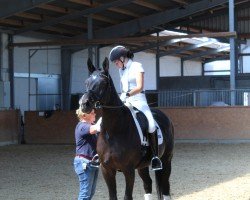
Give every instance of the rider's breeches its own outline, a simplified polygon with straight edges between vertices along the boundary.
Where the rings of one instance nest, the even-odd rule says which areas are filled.
[[[148,131],[149,133],[153,133],[156,129],[156,127],[154,119],[150,109],[147,103],[147,101],[145,95],[140,93],[134,96],[128,98],[128,101],[135,107],[139,110],[143,112],[147,118],[149,124]]]

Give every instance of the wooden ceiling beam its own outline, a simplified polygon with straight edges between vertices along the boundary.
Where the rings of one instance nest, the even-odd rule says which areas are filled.
[[[13,26],[23,27],[24,25],[22,21],[23,20],[19,20],[7,19],[0,19],[0,24],[5,24]]]
[[[79,32],[77,31],[75,31],[68,29],[69,30],[57,27],[51,27],[53,26],[49,27],[43,27],[42,30],[46,30],[51,31],[62,34],[75,35],[79,34]]]
[[[172,0],[172,1],[182,5],[188,5],[188,3],[184,0]]]
[[[162,11],[165,9],[161,7],[151,3],[145,2],[147,1],[139,0],[135,0],[134,3],[138,5],[146,7],[157,11]]]
[[[221,32],[217,33],[208,33],[200,34],[180,35],[176,35],[156,37],[151,36],[137,37],[120,38],[100,39],[94,39],[90,40],[84,39],[79,39],[57,40],[45,42],[40,42],[20,43],[15,43],[12,45],[18,47],[35,46],[44,46],[63,45],[63,46],[70,45],[93,45],[121,43],[125,44],[128,43],[139,43],[143,42],[144,43],[161,41],[165,41],[173,39],[183,38],[204,37],[236,37],[236,32]]]
[[[52,19],[52,18],[47,16],[35,14],[33,14],[22,12],[24,13],[21,13],[15,14],[15,16],[23,18],[28,19],[36,20],[40,22],[45,19],[48,20],[48,19]],[[87,25],[86,24],[72,21],[62,21],[64,22],[60,22],[60,24],[67,25],[67,26],[76,27],[82,29],[87,29]]]
[[[20,13],[25,11],[28,10],[32,9],[37,6],[41,4],[44,4],[53,1],[53,0],[17,0],[1,0],[0,13],[0,18],[7,18],[17,13]]]
[[[73,12],[75,10],[60,7],[48,4],[43,4],[38,6],[36,6],[42,9],[51,11],[64,14],[68,14]]]
[[[250,33],[243,33],[238,35],[240,36],[238,37],[245,39],[249,39],[250,37]]]
[[[15,16],[27,19],[37,20],[38,21],[42,21],[43,20],[43,16],[41,15],[28,13],[26,12],[22,12],[24,13],[19,13],[15,14]]]
[[[0,19],[0,24],[6,24],[21,28],[22,27],[24,27],[25,25],[29,25],[31,24],[22,20],[5,19]],[[62,29],[64,28],[54,27],[44,27],[40,29],[42,30],[46,30],[56,32],[61,34],[66,33],[64,34],[77,35],[81,33],[79,30],[79,32],[70,30]]]

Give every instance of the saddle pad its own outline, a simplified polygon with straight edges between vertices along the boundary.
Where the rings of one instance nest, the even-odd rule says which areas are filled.
[[[138,132],[141,142],[141,145],[145,146],[149,146],[149,144],[147,140],[144,136],[142,132],[142,130],[136,117],[136,113],[139,111],[135,110],[134,110],[133,106],[129,105],[126,105],[129,109],[132,115],[136,125]],[[163,139],[162,132],[157,122],[155,120],[155,123],[157,131],[158,141],[158,145],[161,145],[163,143]]]

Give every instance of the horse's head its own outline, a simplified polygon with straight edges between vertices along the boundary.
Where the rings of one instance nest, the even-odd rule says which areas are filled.
[[[88,68],[91,75],[89,77],[85,82],[86,87],[86,91],[85,93],[80,100],[79,103],[82,108],[87,110],[90,111],[94,108],[98,108],[102,105],[106,105],[109,100],[110,100],[111,84],[111,78],[108,71],[109,69],[109,63],[108,58],[105,58],[103,62],[103,69],[97,68],[93,65],[91,60],[89,58],[87,64],[88,64]]]

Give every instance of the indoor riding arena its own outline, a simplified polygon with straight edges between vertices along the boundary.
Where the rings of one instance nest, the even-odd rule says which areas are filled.
[[[250,128],[249,122],[250,109],[246,107],[210,107],[206,108],[164,108],[163,111],[170,116],[174,122],[176,142],[172,166],[172,172],[170,180],[172,198],[178,200],[192,199],[197,200],[204,199],[249,200],[250,194],[250,156],[249,158],[250,150],[249,136]],[[77,122],[74,112],[55,111],[51,117],[47,118],[43,116],[39,116],[39,112],[34,111],[26,112],[25,137],[26,144],[10,145],[0,147],[1,192],[0,199],[12,200],[17,199],[77,199],[78,186],[77,183],[77,178],[73,170],[74,147],[73,143],[74,135],[74,126]],[[1,122],[8,124],[0,133],[7,132],[9,137],[5,136],[5,139],[11,141],[17,140],[17,136],[20,131],[14,124],[18,124],[17,119],[18,112],[7,113],[1,113]],[[98,180],[96,193],[93,199],[108,199],[108,189],[100,172]],[[134,199],[139,200],[143,198],[144,190],[140,179],[137,174],[134,191]],[[119,199],[122,199],[124,192],[124,178],[122,174],[118,172],[117,177]],[[235,124],[236,117],[241,123]],[[151,176],[154,180],[154,173],[150,172]],[[222,128],[221,123],[227,124]],[[10,123],[12,118],[16,120]],[[154,189],[154,195],[156,195],[155,187]]]
[[[0,200],[73,200],[78,198],[79,182],[73,163],[76,153],[75,128],[79,120],[76,114],[81,96],[87,92],[85,81],[91,75],[87,63],[88,59],[92,60],[94,66],[101,71],[105,57],[109,58],[110,51],[117,45],[121,45],[131,50],[134,55],[133,60],[142,64],[144,81],[143,88],[139,93],[145,94],[149,106],[161,110],[171,121],[174,128],[174,146],[170,179],[170,194],[171,200],[250,200],[250,13],[250,1],[242,0],[119,0],[2,0],[0,4]],[[150,170],[153,185],[152,198],[146,199],[142,181],[136,171],[133,193],[133,200],[154,200],[158,199],[156,188],[155,172]],[[132,92],[122,90],[118,67],[110,61],[107,76],[119,94]],[[93,200],[110,199],[108,188],[100,169]],[[118,199],[124,199],[126,183],[123,173],[117,168],[116,181]],[[106,104],[95,101],[96,119],[103,115]],[[108,118],[111,124],[120,119]],[[170,200],[164,194],[163,200]],[[112,105],[112,109],[121,109]],[[107,164],[101,161],[101,166]],[[99,136],[104,132],[102,128]]]

